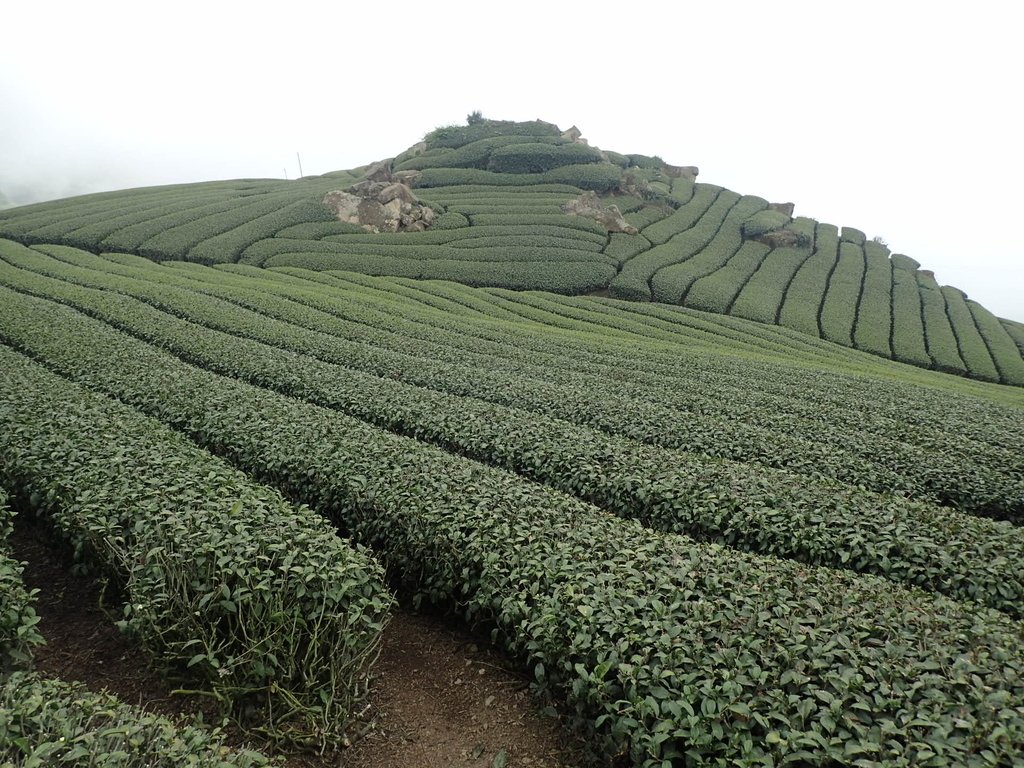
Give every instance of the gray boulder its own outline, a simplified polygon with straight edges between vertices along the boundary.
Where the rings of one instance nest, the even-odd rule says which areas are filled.
[[[338,220],[359,225],[370,232],[422,231],[434,221],[434,210],[422,204],[406,183],[392,179],[389,168],[385,170],[375,163],[368,177],[354,184],[346,190],[330,191],[322,200],[323,204],[333,211]]]
[[[560,207],[563,213],[593,219],[603,226],[609,232],[620,232],[632,235],[638,234],[638,229],[626,221],[617,206],[613,205],[607,206],[603,205],[595,192],[589,190]]]
[[[699,168],[695,166],[676,166],[664,163],[661,170],[667,176],[671,178],[682,178],[695,179],[699,174]]]
[[[768,209],[782,213],[792,218],[794,214],[795,205],[791,202],[784,203],[769,203]]]

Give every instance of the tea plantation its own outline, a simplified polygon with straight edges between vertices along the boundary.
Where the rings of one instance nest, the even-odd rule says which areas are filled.
[[[6,540],[14,513],[36,517],[88,567],[122,585],[126,600],[121,626],[167,672],[210,694],[237,725],[272,742],[312,749],[333,749],[351,735],[373,680],[372,667],[395,598],[446,613],[485,631],[605,762],[642,766],[1014,766],[1024,761],[1024,326],[998,318],[861,233],[771,210],[766,201],[702,183],[655,158],[598,151],[543,123],[482,122],[437,130],[387,166],[436,215],[422,231],[373,232],[336,218],[320,201],[380,167],[287,182],[244,180],[105,193],[0,212],[0,532]],[[0,760],[17,765],[73,764],[84,755],[128,749],[121,765],[263,766],[266,757],[222,748],[219,732],[171,723],[114,700],[30,672],[38,623],[18,565],[0,545]],[[618,209],[628,228],[561,209],[586,191]]]
[[[696,169],[673,167],[656,158],[597,150],[541,121],[522,123],[486,120],[465,126],[435,129],[424,141],[387,162],[388,171],[411,186],[418,198],[437,213],[437,225],[426,231],[369,234],[361,227],[339,221],[320,203],[325,194],[359,181],[367,167],[293,181],[246,180],[140,189],[85,196],[0,212],[0,235],[26,244],[58,243],[96,252],[133,253],[154,259],[354,271],[370,275],[449,280],[471,285],[576,295],[604,291],[617,298],[673,304],[778,325],[887,358],[968,377],[1021,386],[1024,378],[1020,324],[1000,319],[956,289],[940,286],[917,262],[867,238],[862,231],[791,216],[792,209],[695,180]],[[561,206],[587,190],[616,206],[636,233],[612,230],[589,218],[565,215]]]

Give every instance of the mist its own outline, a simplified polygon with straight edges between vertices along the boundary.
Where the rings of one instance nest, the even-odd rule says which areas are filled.
[[[297,178],[299,153],[305,175],[355,167],[399,153],[438,125],[460,123],[475,109],[492,118],[577,124],[593,146],[661,156],[670,163],[700,166],[700,180],[795,205],[797,214],[863,230],[934,270],[940,283],[955,285],[998,315],[1024,321],[1024,248],[1013,227],[1017,180],[1024,176],[1023,119],[1011,96],[1024,63],[1012,8],[993,2],[975,3],[967,10],[870,2],[841,7],[808,2],[732,3],[703,7],[637,1],[608,17],[583,8],[526,2],[497,18],[470,3],[391,3],[386,10],[297,2],[270,12],[233,2],[208,5],[184,0],[154,17],[149,9],[118,2],[17,6],[5,11],[14,34],[0,51],[0,204],[16,205],[110,189],[233,178]]]

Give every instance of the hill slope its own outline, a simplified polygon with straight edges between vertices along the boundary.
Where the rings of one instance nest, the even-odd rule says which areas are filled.
[[[8,364],[37,387],[3,379],[7,399],[29,403],[58,388],[65,399],[112,397],[119,412],[138,411],[321,514],[379,557],[404,596],[446,608],[486,628],[601,752],[642,766],[722,762],[938,764],[1011,764],[1024,750],[1024,638],[1019,627],[1024,596],[1024,463],[1019,451],[1023,391],[909,367],[783,328],[673,306],[286,267],[208,266],[0,240],[0,347]],[[14,461],[25,448],[23,425],[8,437],[0,462]],[[83,439],[72,426],[48,438],[55,446]],[[17,425],[28,411],[0,406],[0,416]],[[125,477],[126,490],[147,479]]]
[[[90,250],[129,252],[155,259],[345,270],[368,274],[458,281],[469,285],[578,294],[607,290],[613,297],[673,304],[779,325],[886,358],[988,381],[1024,386],[1021,325],[997,318],[954,288],[941,286],[915,261],[866,238],[860,230],[791,217],[792,207],[695,181],[696,169],[669,166],[657,158],[598,151],[551,124],[480,121],[466,126],[439,129],[386,165],[386,179],[406,181],[433,212],[434,223],[427,231],[371,232],[338,219],[321,203],[326,193],[346,188],[380,167],[355,169],[291,182],[249,180],[129,190],[39,204],[0,212],[0,235],[26,244],[57,243]],[[624,220],[613,226],[589,216],[566,215],[562,207],[588,190],[601,196],[601,205],[616,205]]]

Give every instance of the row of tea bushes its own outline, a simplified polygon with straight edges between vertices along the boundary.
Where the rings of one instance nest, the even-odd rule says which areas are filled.
[[[6,491],[0,486],[0,762],[9,766],[41,768],[48,765],[79,766],[101,765],[116,768],[176,768],[184,764],[200,768],[262,768],[271,764],[262,755],[247,751],[231,751],[223,747],[220,732],[179,725],[123,703],[111,695],[92,693],[84,688],[30,672],[33,649],[45,642],[38,631],[39,618],[34,611],[34,594],[22,581],[22,564],[12,558],[7,548],[13,517]]]
[[[484,622],[544,688],[559,696],[576,723],[610,754],[623,754],[638,766],[717,761],[833,763],[872,761],[896,766],[1011,762],[1024,746],[1023,644],[1017,623],[990,611],[894,586],[882,580],[742,553],[647,529],[538,485],[293,399],[184,366],[159,370],[113,366],[110,371],[149,375],[157,382],[150,410],[248,471],[315,506],[379,552],[391,570],[424,600],[460,609],[468,621]],[[45,313],[27,316],[55,339],[72,328],[52,323]],[[51,362],[74,361],[80,344],[67,336],[68,348]],[[116,348],[104,346],[91,352],[105,356]]]
[[[6,487],[17,489],[23,504],[41,514],[71,543],[77,556],[122,584],[127,596],[123,627],[169,669],[187,670],[242,722],[275,738],[298,743],[337,744],[344,738],[351,713],[366,694],[366,668],[373,659],[392,599],[383,588],[379,566],[364,552],[351,547],[311,510],[295,506],[138,412],[61,380],[7,348],[0,348],[5,374],[0,402],[0,427],[9,437],[0,454],[0,474]]]
[[[457,389],[467,375],[454,366],[433,365],[413,358],[363,351],[336,338],[290,328],[265,316],[245,323],[246,313],[197,296],[192,308],[167,296],[168,306],[238,335],[234,338],[181,321],[119,296],[88,298],[98,292],[81,289],[52,295],[75,304],[193,362],[340,411],[376,425],[518,473],[594,503],[625,518],[637,518],[654,527],[810,563],[857,570],[985,603],[1017,616],[1024,587],[1018,572],[1023,533],[1013,526],[748,465],[707,460],[606,435],[559,419],[556,395],[549,413],[522,413],[528,393],[514,386],[502,398],[500,377],[479,376],[461,392],[493,392],[494,404],[440,391]],[[188,369],[143,344],[82,318],[73,345],[58,337],[49,345],[38,333],[39,322],[7,320],[1,328],[8,338],[37,354],[55,358],[63,348],[96,349],[91,359],[79,355],[81,374],[143,408],[149,397],[150,377],[179,379]],[[45,311],[40,302],[11,298],[22,316]],[[73,324],[72,313],[51,309],[55,326]],[[327,364],[299,352],[374,371],[363,373]],[[133,358],[148,372],[137,377],[121,372]],[[256,335],[286,350],[237,339]],[[393,381],[391,377],[416,378],[424,389]],[[104,376],[111,360],[124,360]],[[961,553],[955,561],[944,555],[953,549]]]

